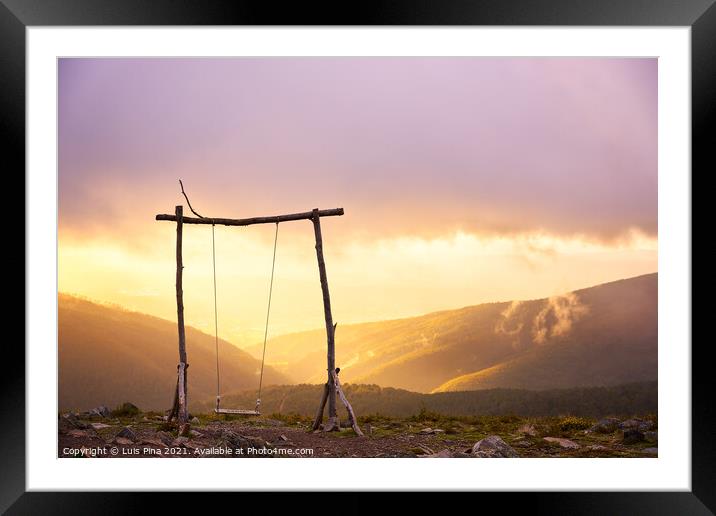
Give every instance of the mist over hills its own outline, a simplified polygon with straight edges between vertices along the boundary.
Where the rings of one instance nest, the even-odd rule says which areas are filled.
[[[657,375],[657,277],[655,273],[583,289],[550,298],[517,302],[490,303],[397,320],[337,326],[336,340],[337,365],[343,382],[354,384],[355,392],[366,398],[364,409],[380,406],[366,399],[382,393],[400,393],[398,407],[454,398],[423,397],[427,393],[486,390],[503,393],[500,397],[531,396],[527,391],[571,389],[576,397],[582,388],[648,382],[649,400],[655,396]],[[128,400],[149,411],[169,408],[176,379],[177,331],[175,322],[62,294],[59,298],[59,409],[85,409],[102,404],[113,406]],[[268,342],[264,385],[317,384],[325,382],[325,328],[275,337]],[[216,363],[214,337],[187,326],[190,409],[211,409],[216,391]],[[220,339],[222,394],[234,394],[243,405],[257,384],[260,362],[248,353]],[[295,397],[296,389],[282,387],[281,396]],[[478,399],[491,399],[487,394]]]
[[[606,385],[657,380],[657,273],[603,284],[545,299],[485,304],[398,320],[338,326],[336,337],[337,364],[345,381],[405,389],[420,392],[467,390],[494,388],[548,389]],[[267,361],[292,378],[295,383],[317,383],[325,381],[325,329],[278,336],[270,340],[267,347]]]
[[[176,322],[100,304],[61,293],[58,298],[59,410],[86,409],[102,404],[113,407],[125,401],[131,401],[146,410],[164,410],[170,407],[176,382],[176,366],[178,362],[178,350]],[[216,393],[216,362],[214,337],[187,326],[186,335],[189,369],[189,406],[214,398]],[[235,391],[256,388],[258,380],[259,361],[227,342],[219,340],[222,391]],[[289,379],[267,366],[264,372],[264,384],[288,383]]]

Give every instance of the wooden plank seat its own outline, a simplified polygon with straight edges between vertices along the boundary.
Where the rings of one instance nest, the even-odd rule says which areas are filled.
[[[244,409],[234,409],[220,408],[216,408],[213,412],[220,414],[228,414],[251,415],[260,415],[260,411],[256,410]]]

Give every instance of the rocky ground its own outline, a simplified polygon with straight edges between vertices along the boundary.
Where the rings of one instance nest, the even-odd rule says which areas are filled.
[[[514,416],[447,417],[422,413],[414,417],[401,419],[370,415],[359,420],[365,436],[360,438],[349,427],[338,432],[310,432],[310,419],[298,416],[241,417],[210,414],[193,416],[189,427],[182,433],[177,425],[166,422],[163,415],[156,413],[142,413],[131,407],[127,410],[110,411],[103,406],[86,413],[61,413],[58,420],[58,457],[163,457],[167,458],[250,457],[449,457],[482,458],[505,457],[657,457],[657,422],[654,416],[594,420],[574,417],[523,418]]]

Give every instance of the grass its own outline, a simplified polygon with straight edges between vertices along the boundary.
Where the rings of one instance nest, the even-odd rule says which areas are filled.
[[[370,439],[397,437],[409,437],[410,441],[405,441],[405,452],[416,453],[422,444],[427,443],[429,448],[437,452],[447,447],[458,450],[469,448],[476,442],[490,435],[498,435],[523,457],[645,457],[643,449],[659,445],[655,443],[646,441],[628,445],[623,444],[620,430],[604,434],[586,431],[598,420],[593,418],[579,417],[571,415],[535,417],[524,417],[516,415],[493,416],[489,415],[449,416],[423,408],[410,417],[396,417],[379,413],[365,414],[358,417],[358,423]],[[261,428],[284,427],[306,432],[312,423],[312,417],[295,413],[274,413],[260,417],[209,413],[191,414],[200,421],[192,427],[236,421],[245,426]],[[130,425],[137,429],[157,429],[176,435],[178,428],[176,422],[162,421],[155,416],[163,416],[161,412],[141,412],[132,403],[124,403],[113,411],[109,419],[100,419],[112,427],[96,431],[103,439],[111,439],[122,426]],[[559,444],[545,441],[543,437],[558,437],[570,439],[581,446],[576,449],[562,448]],[[348,439],[357,437],[349,428],[342,431],[324,435],[328,439]],[[654,429],[658,428],[657,414],[646,414],[639,417],[654,423]],[[424,428],[441,429],[440,433],[422,434]],[[635,416],[622,414],[619,419],[624,420]],[[87,419],[95,422],[98,418],[92,417]]]

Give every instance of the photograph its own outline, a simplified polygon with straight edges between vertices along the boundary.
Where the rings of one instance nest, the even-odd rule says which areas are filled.
[[[406,459],[581,458],[659,459],[659,367],[659,346],[688,345],[659,336],[659,57],[435,56],[72,57],[57,57],[57,458],[344,458]]]

